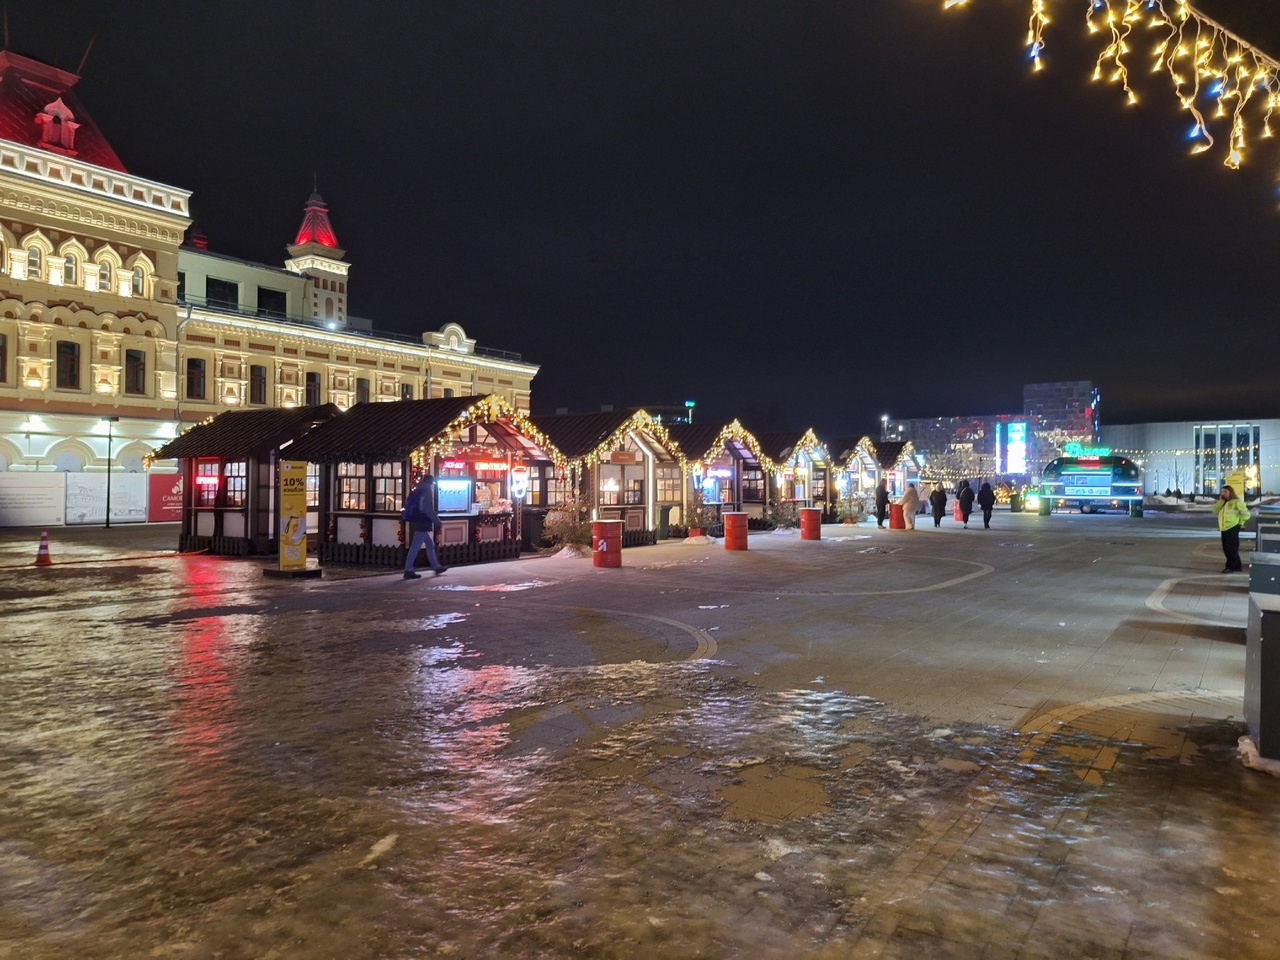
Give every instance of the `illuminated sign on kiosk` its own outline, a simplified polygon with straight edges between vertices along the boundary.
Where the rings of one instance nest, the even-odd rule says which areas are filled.
[[[527,494],[529,481],[529,470],[527,466],[515,465],[510,469],[510,495],[512,500],[523,500]]]

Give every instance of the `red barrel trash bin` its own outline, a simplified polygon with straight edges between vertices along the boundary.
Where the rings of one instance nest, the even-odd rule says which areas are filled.
[[[593,522],[592,532],[593,536],[593,567],[620,567],[623,529],[625,523],[621,520],[599,520]]]
[[[889,529],[906,529],[903,507],[900,503],[894,503],[890,505]]]
[[[721,517],[723,522],[724,542],[725,550],[748,550],[747,535],[747,512],[722,512]]]
[[[802,540],[821,540],[821,508],[800,508],[799,512],[800,518],[800,534]]]

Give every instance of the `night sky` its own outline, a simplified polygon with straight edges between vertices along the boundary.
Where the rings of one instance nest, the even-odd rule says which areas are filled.
[[[351,312],[386,330],[414,334],[456,320],[483,346],[519,351],[542,368],[533,385],[534,411],[696,401],[699,420],[741,419],[754,430],[813,426],[827,436],[877,431],[879,418],[1019,412],[1024,382],[1089,378],[1103,390],[1102,422],[1279,415],[1280,213],[1276,189],[1280,152],[1259,141],[1241,172],[1225,168],[1220,150],[1193,157],[1167,78],[1132,57],[1141,104],[1128,108],[1118,87],[1088,81],[1099,46],[1084,31],[1085,0],[1053,0],[1045,72],[1032,74],[1025,54],[1027,0],[979,0],[944,14],[941,0],[521,0],[106,2],[8,0],[9,48],[75,70],[94,37],[78,93],[129,170],[194,191],[191,208],[213,251],[281,266],[315,178],[351,267]],[[1198,8],[1280,57],[1280,25],[1259,0],[1204,0]]]

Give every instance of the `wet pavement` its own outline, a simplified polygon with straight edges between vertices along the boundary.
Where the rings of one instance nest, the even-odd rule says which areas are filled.
[[[1239,765],[1247,582],[1221,574],[1216,534],[1203,518],[997,515],[993,531],[825,527],[823,542],[755,533],[745,554],[684,542],[624,550],[622,570],[556,557],[465,568],[407,583],[396,574],[329,568],[319,582],[264,579],[260,562],[174,554],[175,528],[54,529],[51,567],[32,567],[39,532],[0,530],[0,957],[25,958],[792,958],[1271,958],[1277,955],[1280,782]]]

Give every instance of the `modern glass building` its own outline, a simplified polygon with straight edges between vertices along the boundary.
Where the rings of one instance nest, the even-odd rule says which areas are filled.
[[[1167,490],[1216,496],[1230,477],[1243,478],[1246,490],[1252,495],[1280,490],[1280,420],[1270,419],[1205,422],[1200,421],[1104,426],[1100,432],[1100,440],[1116,454],[1131,457],[1143,466],[1147,493],[1162,493]]]

